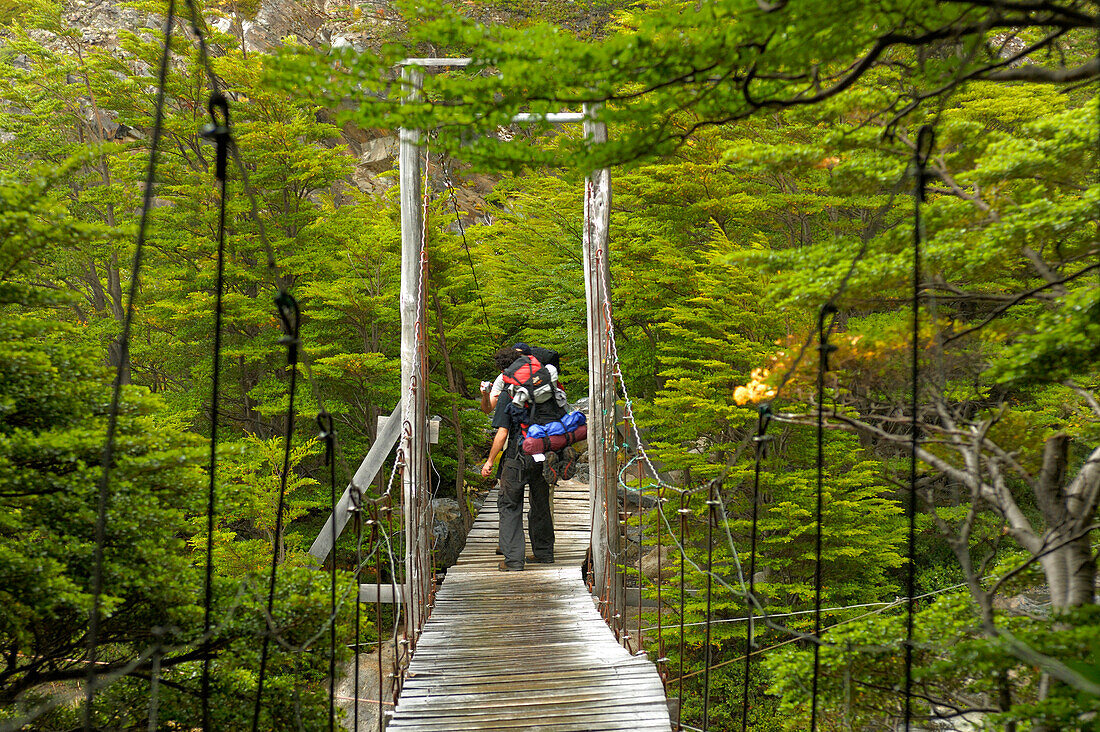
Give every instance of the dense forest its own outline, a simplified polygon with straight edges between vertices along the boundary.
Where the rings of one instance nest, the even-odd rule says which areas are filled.
[[[690,726],[703,725],[703,667],[709,658],[709,728],[740,730],[747,687],[750,730],[806,730],[814,667],[819,665],[821,730],[889,730],[903,724],[906,600],[913,588],[912,699],[922,729],[1088,730],[1100,723],[1100,613],[1095,602],[1100,461],[1100,6],[1084,0],[862,3],[649,0],[213,3],[128,2],[110,33],[78,25],[86,3],[0,2],[0,730],[193,729],[202,722],[201,696],[208,695],[215,730],[249,728],[262,639],[273,624],[261,729],[321,729],[327,726],[329,581],[306,552],[329,512],[329,470],[315,420],[322,407],[335,419],[337,484],[345,486],[400,396],[400,219],[394,151],[398,126],[426,129],[430,412],[443,422],[432,456],[436,493],[472,510],[491,433],[477,402],[497,348],[520,340],[559,350],[570,397],[588,393],[584,276],[580,248],[586,172],[610,166],[612,314],[623,408],[636,418],[647,457],[623,444],[620,480],[659,499],[627,525],[638,555],[668,552],[685,514],[687,565],[667,556],[662,573],[626,568],[647,595],[688,593],[686,606],[646,612],[646,642]],[[396,62],[407,56],[472,56],[470,68],[427,73],[422,102],[402,105]],[[225,94],[240,167],[230,164],[223,200],[207,104],[213,81]],[[608,144],[588,145],[578,127],[510,121],[516,112],[576,111],[589,104],[609,126]],[[275,296],[292,292],[300,308],[300,361],[291,368]],[[744,665],[747,581],[774,620],[755,624],[753,663]],[[714,512],[697,490],[681,515],[680,492],[713,485],[721,498],[721,542],[704,542]],[[105,529],[96,518],[108,426],[115,432]],[[354,597],[342,588],[336,626],[342,649],[351,643]],[[205,547],[213,543],[212,630],[204,631]],[[216,301],[222,301],[218,404],[211,409]],[[344,587],[352,588],[354,546],[342,540],[335,561]],[[82,687],[90,662],[102,667],[92,709],[85,709]],[[360,624],[365,643],[391,631],[370,609]],[[211,535],[205,507],[213,453],[218,511]],[[274,617],[266,618],[266,570],[279,564]],[[815,590],[820,587],[825,643],[813,652]],[[815,505],[821,485],[822,563],[815,563]],[[176,15],[168,63],[161,69],[165,16]],[[93,603],[100,611],[98,656],[88,642]],[[910,475],[914,425],[919,425],[915,482]],[[767,421],[767,450],[753,449],[762,420]],[[908,508],[915,509],[915,553],[909,550]],[[707,565],[719,580],[704,601]],[[271,43],[253,40],[266,21]]]

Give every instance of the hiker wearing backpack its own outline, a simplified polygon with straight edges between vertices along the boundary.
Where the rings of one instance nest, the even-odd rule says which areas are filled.
[[[505,384],[496,405],[492,425],[497,429],[488,459],[481,469],[482,477],[489,478],[497,455],[502,455],[498,501],[499,523],[499,547],[505,559],[498,564],[501,571],[521,571],[526,561],[553,563],[554,534],[550,503],[550,488],[543,475],[541,462],[523,452],[522,446],[528,427],[535,424],[546,424],[564,417],[564,395],[557,384],[556,368],[548,364],[544,365],[533,355],[521,353],[513,348],[503,348],[493,357]],[[528,526],[532,555],[526,557],[522,521],[524,487],[530,485]]]
[[[481,396],[480,408],[483,413],[488,414],[495,410],[500,395],[503,391],[505,386],[503,373],[499,373],[493,382],[483,381],[480,386]],[[542,364],[552,366],[560,374],[560,357],[557,351],[530,345],[523,342],[516,342],[511,349],[518,355],[531,355],[536,357]]]

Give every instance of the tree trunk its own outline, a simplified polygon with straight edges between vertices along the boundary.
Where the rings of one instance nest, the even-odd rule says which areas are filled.
[[[250,390],[259,382],[259,378],[251,372],[243,355],[238,357],[238,386],[241,394],[243,413],[242,418],[245,423],[251,425],[253,433],[263,439],[269,438],[268,431],[254,408],[255,402],[249,394]]]
[[[110,261],[107,266],[107,302],[112,314],[120,328],[124,326],[125,320],[125,307],[123,298],[120,273],[117,254],[112,254]],[[128,347],[123,347],[120,336],[108,348],[109,366],[118,369],[121,384],[131,384],[130,354]]]
[[[1068,595],[1069,583],[1068,564],[1065,560],[1066,547],[1060,547],[1041,557],[1039,561],[1042,567],[1048,586],[1049,595],[1053,610],[1057,612],[1065,608]]]
[[[1096,562],[1091,552],[1090,532],[1076,538],[1065,547],[1066,574],[1068,579],[1068,586],[1066,600],[1066,607],[1078,607],[1094,604],[1095,598]]]
[[[456,437],[457,462],[455,484],[455,497],[459,506],[465,529],[469,530],[472,525],[473,521],[465,495],[465,448],[457,402],[453,401],[451,406],[452,416],[450,421]],[[458,391],[456,375],[449,357],[441,305],[436,290],[432,289],[431,294],[432,301],[436,314],[436,329],[449,389],[454,396],[458,397]]]

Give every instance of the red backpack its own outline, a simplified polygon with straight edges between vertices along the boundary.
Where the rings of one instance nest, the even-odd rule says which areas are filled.
[[[558,406],[556,376],[552,368],[542,364],[536,357],[529,355],[521,355],[506,369],[502,372],[503,380],[510,388],[513,404],[525,409],[529,413],[525,424],[545,424],[559,419],[564,413],[564,409]]]

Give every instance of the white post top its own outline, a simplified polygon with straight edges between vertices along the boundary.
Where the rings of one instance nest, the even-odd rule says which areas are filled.
[[[454,58],[405,58],[396,65],[401,66],[441,67],[455,66],[465,67],[473,63],[473,59],[468,57],[456,57]]]
[[[583,122],[586,118],[585,113],[561,112],[544,114],[528,113],[520,113],[513,116],[512,121],[516,123],[533,122],[568,123]],[[454,57],[452,58],[406,58],[396,64],[401,67],[412,66],[443,68],[441,67],[463,67],[471,65],[475,60],[470,57]]]
[[[584,122],[588,117],[585,113],[581,112],[577,113],[573,112],[561,112],[544,114],[530,113],[518,113],[512,117],[512,121],[517,123],[530,122],[569,123]]]

